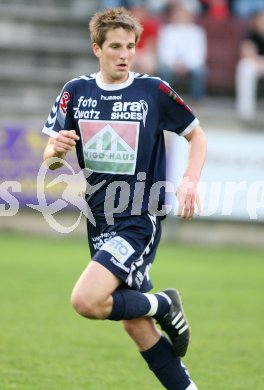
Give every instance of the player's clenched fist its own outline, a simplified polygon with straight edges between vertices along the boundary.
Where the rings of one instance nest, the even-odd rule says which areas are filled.
[[[55,152],[55,153],[64,155],[74,147],[76,146],[76,142],[80,139],[75,130],[71,130],[69,131],[65,130],[61,130],[58,134],[58,136],[54,139],[53,148]]]
[[[75,148],[76,142],[81,138],[77,135],[75,130],[61,130],[56,138],[50,137],[47,145],[44,151],[43,160],[47,160],[51,158],[58,158],[63,160],[68,151],[69,152],[74,146]],[[63,161],[57,162],[48,163],[50,169],[57,169],[63,165]]]

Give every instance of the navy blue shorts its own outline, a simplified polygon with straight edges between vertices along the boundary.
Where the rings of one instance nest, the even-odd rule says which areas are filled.
[[[161,235],[161,227],[160,218],[147,214],[139,216],[134,216],[129,218],[116,220],[114,225],[109,225],[106,223],[96,223],[96,227],[87,221],[88,238],[92,259],[101,264],[126,284],[130,288],[143,292],[149,291],[153,286],[150,280],[148,272],[154,260],[157,248]]]

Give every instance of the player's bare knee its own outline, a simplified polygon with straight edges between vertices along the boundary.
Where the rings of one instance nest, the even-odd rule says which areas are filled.
[[[98,319],[102,318],[102,312],[100,303],[91,297],[89,297],[89,295],[85,296],[79,293],[73,292],[71,296],[71,303],[76,312],[82,316],[87,318],[94,319]]]

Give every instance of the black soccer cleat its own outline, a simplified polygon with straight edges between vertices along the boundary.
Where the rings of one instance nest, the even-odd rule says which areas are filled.
[[[158,319],[157,321],[163,331],[167,333],[172,343],[177,356],[184,357],[187,351],[190,339],[190,328],[187,319],[183,310],[182,304],[179,292],[174,289],[167,289],[162,292],[162,295],[166,295],[171,301],[171,305],[169,313],[165,315],[162,319]]]

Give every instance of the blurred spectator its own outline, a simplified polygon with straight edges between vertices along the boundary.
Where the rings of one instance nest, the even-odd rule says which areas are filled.
[[[102,0],[101,3],[101,8],[108,8],[121,7],[130,8],[136,5],[144,2],[144,0]]]
[[[140,73],[155,74],[157,70],[157,54],[156,50],[157,42],[157,38],[160,25],[159,20],[149,13],[145,5],[141,4],[135,6],[131,8],[131,10],[141,23],[144,29],[139,42],[137,46],[137,52],[135,61],[133,65],[133,70]]]
[[[241,58],[238,63],[236,73],[236,102],[237,112],[240,119],[248,121],[254,120],[256,112],[257,98],[257,88],[259,79],[264,76],[264,10],[255,15],[252,20],[252,25],[241,45]]]
[[[156,14],[159,15],[161,14],[164,7],[167,2],[167,0],[145,0],[145,3],[147,7],[150,11],[151,12]]]
[[[200,2],[203,8],[203,13],[215,19],[222,20],[228,18],[230,15],[229,2],[226,0],[200,0]]]
[[[177,77],[185,77],[190,76],[190,95],[194,101],[201,100],[205,95],[206,66],[207,44],[207,40],[205,32],[203,28],[195,24],[193,15],[182,5],[175,5],[171,10],[169,23],[161,27],[158,38],[159,74],[163,79],[174,85]]]
[[[240,18],[247,18],[260,11],[264,9],[264,0],[232,0],[232,4],[231,4],[233,15]]]
[[[181,0],[182,5],[183,5],[191,12],[195,15],[197,15],[201,13],[202,9],[201,5],[199,0],[191,0],[187,1]]]
[[[195,16],[199,15],[202,11],[202,7],[200,3],[200,0],[189,0],[188,2],[183,0],[167,0],[162,2],[163,4],[159,11],[159,14],[163,22],[168,23],[169,23],[170,16],[172,8],[178,5],[178,6],[182,5],[183,6],[191,13]]]

